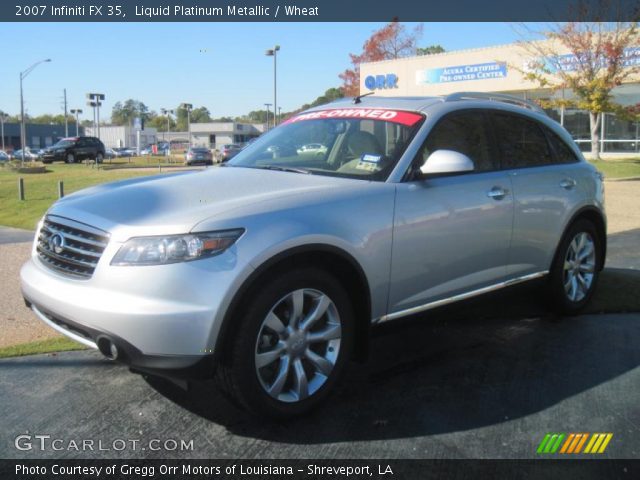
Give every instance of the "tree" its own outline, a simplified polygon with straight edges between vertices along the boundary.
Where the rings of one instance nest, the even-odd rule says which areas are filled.
[[[190,115],[190,119],[191,123],[203,123],[210,122],[211,118],[209,110],[205,106],[193,109],[192,108]],[[177,126],[177,130],[182,131],[187,131],[188,129],[187,120],[188,122],[187,110],[179,107],[175,109],[176,114]]]
[[[548,30],[536,33],[541,34],[544,40],[540,41],[523,41],[519,42],[526,53],[532,58],[525,67],[514,65],[513,68],[523,73],[524,77],[553,92],[565,89],[572,90],[574,97],[570,99],[559,99],[547,101],[545,107],[563,107],[572,106],[589,112],[591,137],[591,153],[594,158],[600,159],[600,127],[603,113],[608,112],[620,113],[624,108],[613,100],[612,90],[631,76],[640,73],[640,52],[637,48],[640,39],[637,22],[568,22],[553,24]]]
[[[51,115],[53,114],[43,114],[29,119],[29,123],[38,124],[65,124],[65,118],[63,114]],[[69,123],[75,123],[75,118],[70,116],[68,118]]]
[[[152,117],[152,113],[144,103],[138,100],[128,99],[123,103],[119,101],[114,104],[112,111],[111,120],[114,125],[132,125],[135,118],[139,118],[144,121],[150,120]]]
[[[438,45],[432,45],[425,47],[420,47],[416,49],[416,55],[420,56],[437,54],[442,53],[446,51],[441,45],[437,44]]]
[[[164,132],[168,131],[167,128],[167,116],[163,115],[156,115],[148,121],[148,126],[155,128],[160,132]],[[176,121],[170,117],[169,120],[169,127],[170,131],[176,128]]]
[[[408,33],[406,27],[395,19],[379,30],[375,31],[369,39],[364,42],[362,54],[349,54],[352,68],[344,71],[339,77],[343,82],[342,90],[345,96],[354,96],[359,94],[360,82],[360,64],[364,62],[372,62],[399,58],[416,54],[416,44],[422,33],[423,28],[421,24]]]

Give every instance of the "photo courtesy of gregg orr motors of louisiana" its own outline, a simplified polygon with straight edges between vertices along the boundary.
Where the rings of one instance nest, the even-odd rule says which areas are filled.
[[[161,464],[154,466],[140,466],[127,464],[98,466],[58,465],[54,463],[48,468],[44,466],[30,466],[18,463],[15,467],[15,474],[19,476],[60,475],[80,475],[98,478],[102,475],[107,478],[119,475],[145,477],[184,475],[205,476],[280,476],[292,476],[296,474],[315,477],[343,477],[368,478],[374,476],[385,476],[392,479],[394,474],[392,467],[388,464],[377,464],[375,471],[371,465],[327,466],[309,464],[303,467],[283,466],[268,464],[244,464],[240,462],[224,466],[208,466],[185,464],[180,466]]]

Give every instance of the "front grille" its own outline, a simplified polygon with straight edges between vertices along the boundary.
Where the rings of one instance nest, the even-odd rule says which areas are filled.
[[[38,235],[37,250],[39,258],[47,267],[70,276],[87,279],[91,277],[103,252],[107,245],[109,238],[108,233],[93,227],[58,216],[48,215],[44,220]]]

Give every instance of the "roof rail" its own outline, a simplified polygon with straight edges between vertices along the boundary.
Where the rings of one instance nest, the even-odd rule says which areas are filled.
[[[534,103],[514,96],[503,94],[480,92],[459,92],[444,96],[442,101],[447,102],[466,100],[485,100],[501,102],[523,107],[545,115],[547,114],[542,108]]]

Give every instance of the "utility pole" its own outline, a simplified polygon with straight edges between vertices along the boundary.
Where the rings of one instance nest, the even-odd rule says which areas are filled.
[[[1,131],[0,135],[2,139],[2,151],[5,151],[5,145],[4,124],[6,117],[7,119],[7,114],[4,112],[0,110],[0,123]]]
[[[182,103],[179,108],[185,109],[187,112],[188,136],[189,134],[189,148],[191,148],[191,132],[190,117],[190,113],[193,107],[193,105],[188,103]]]
[[[65,127],[65,137],[69,137],[68,128],[68,120],[67,101],[67,92],[65,87],[64,92],[64,107]]]

